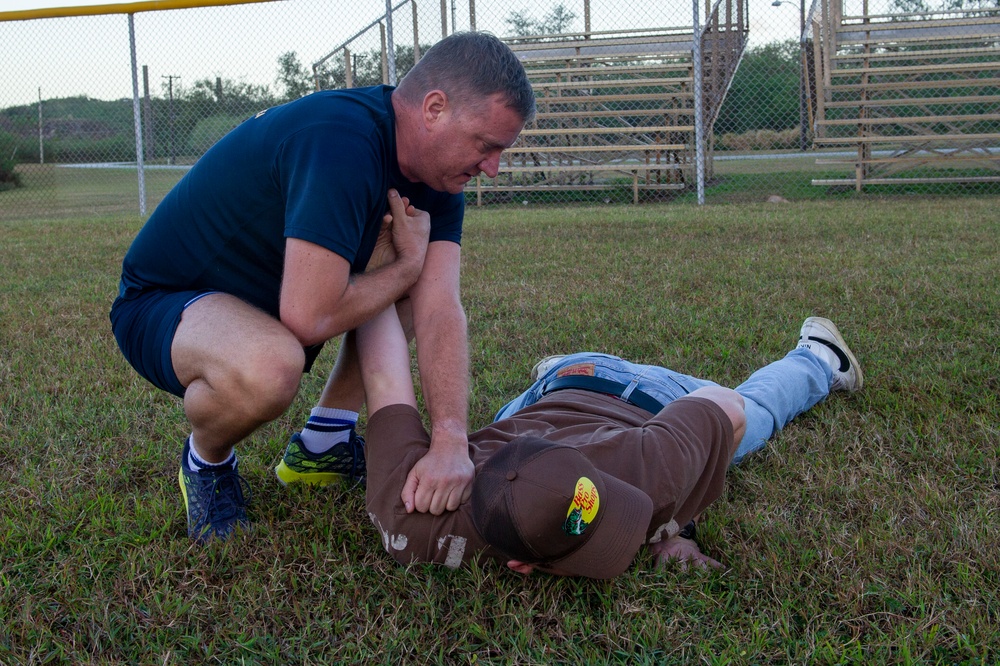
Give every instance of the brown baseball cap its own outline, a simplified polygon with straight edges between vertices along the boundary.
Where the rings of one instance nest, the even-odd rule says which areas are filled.
[[[652,514],[652,503],[649,497],[637,488],[597,469],[578,448],[552,443],[540,437],[523,436],[498,449],[477,470],[472,489],[471,505],[474,524],[486,541],[510,558],[580,576],[599,579],[611,578],[625,572],[644,542]]]

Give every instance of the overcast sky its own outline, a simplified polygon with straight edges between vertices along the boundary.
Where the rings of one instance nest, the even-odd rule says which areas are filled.
[[[385,0],[281,0],[245,5],[136,13],[134,20],[140,95],[142,65],[148,65],[150,92],[159,96],[168,81],[183,88],[198,80],[217,76],[275,88],[279,55],[294,50],[306,68],[385,13]],[[113,15],[21,21],[0,23],[0,107],[37,103],[39,86],[43,99],[80,95],[103,99],[131,98],[132,86],[127,15]],[[627,27],[691,25],[692,3],[652,0],[590,0],[594,31]],[[771,6],[772,0],[749,0],[752,42],[759,43],[796,37],[799,21],[798,0],[785,0],[782,7]],[[523,9],[538,18],[560,1],[578,16],[575,29],[582,30],[582,0],[518,0],[497,3],[476,0],[477,28],[502,34],[506,28],[502,19],[511,11]],[[420,43],[436,42],[441,36],[440,0],[417,0]],[[87,0],[0,0],[0,11],[117,3]],[[412,44],[412,15],[408,5],[394,13],[394,34],[397,44]],[[469,28],[469,0],[447,0],[460,30]],[[352,45],[356,53],[379,49],[378,29],[371,31]],[[620,26],[623,5],[630,8],[630,26]]]
[[[274,88],[279,55],[294,50],[306,68],[386,11],[384,0],[294,0],[231,6],[143,12],[133,15],[140,91],[142,65],[148,66],[151,93],[158,96],[168,76],[176,87],[192,86],[195,81],[216,76]],[[80,95],[103,99],[117,99],[133,95],[129,45],[129,22],[126,14],[111,14],[0,23],[0,107],[36,102],[40,86],[43,99]],[[0,0],[0,10],[15,10],[93,4],[84,0]],[[377,29],[356,44],[359,50],[377,49],[380,41]],[[409,28],[409,13],[395,12],[395,17]],[[425,37],[436,41],[441,35],[429,34]]]

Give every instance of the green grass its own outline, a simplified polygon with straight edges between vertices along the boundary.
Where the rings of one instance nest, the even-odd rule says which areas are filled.
[[[31,219],[38,220],[74,218],[86,218],[104,215],[136,216],[139,210],[139,194],[138,177],[135,169],[101,169],[30,164],[18,166],[18,171],[24,187],[0,192],[0,222]],[[184,174],[182,169],[148,169],[144,172],[148,212],[152,211],[160,200]]]
[[[860,199],[779,205],[627,206],[470,211],[465,237],[463,283],[473,363],[472,423],[479,427],[525,383],[532,364],[543,354],[590,349],[657,363],[733,385],[792,346],[803,317],[822,314],[838,322],[865,369],[867,385],[859,395],[835,395],[784,430],[768,448],[731,473],[725,496],[709,509],[699,535],[705,550],[727,567],[710,573],[653,568],[647,557],[617,580],[601,582],[520,576],[493,564],[456,573],[424,566],[396,567],[384,552],[357,490],[282,489],[272,474],[289,432],[301,426],[333,362],[335,345],[324,351],[290,411],[240,446],[241,469],[252,486],[253,533],[204,548],[189,544],[176,483],[177,456],[186,427],[179,401],[150,388],[120,359],[106,319],[122,255],[141,223],[133,217],[0,221],[0,471],[0,663],[508,663],[525,664],[996,663],[1000,658],[1000,506],[998,373],[1000,238],[996,198],[958,197],[909,202]]]

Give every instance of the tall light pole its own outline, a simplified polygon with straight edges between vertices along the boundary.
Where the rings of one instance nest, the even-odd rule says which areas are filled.
[[[798,5],[800,12],[800,30],[799,35],[800,57],[799,90],[800,149],[804,151],[808,149],[806,98],[805,77],[808,76],[807,67],[805,33],[805,0],[798,2],[794,0],[773,0],[772,6],[779,7],[786,3]]]

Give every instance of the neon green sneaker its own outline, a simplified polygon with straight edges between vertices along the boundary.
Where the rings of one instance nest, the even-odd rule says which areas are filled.
[[[364,449],[364,439],[352,431],[347,442],[339,443],[325,453],[315,454],[306,450],[299,433],[293,433],[282,460],[275,468],[276,476],[283,485],[298,482],[324,486],[351,480],[364,485],[366,472]]]

